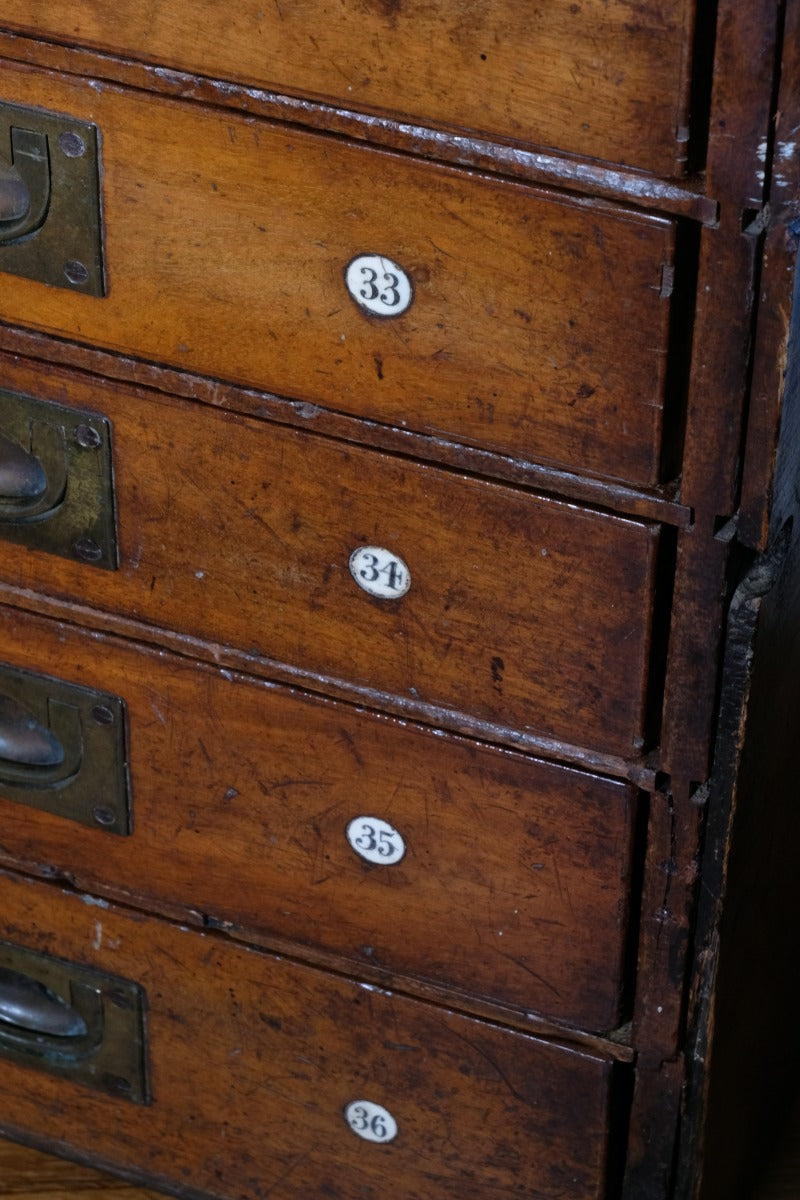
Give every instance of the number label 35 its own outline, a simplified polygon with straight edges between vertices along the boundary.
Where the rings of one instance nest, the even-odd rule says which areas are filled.
[[[388,866],[398,863],[404,856],[406,847],[402,835],[390,825],[379,817],[360,816],[350,821],[347,827],[346,835],[351,848],[362,858],[370,863]]]

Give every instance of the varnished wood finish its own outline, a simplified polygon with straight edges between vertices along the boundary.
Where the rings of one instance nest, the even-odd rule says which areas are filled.
[[[153,1106],[142,1109],[3,1062],[0,1125],[13,1135],[198,1200],[380,1200],[598,1200],[744,1200],[782,1092],[795,1076],[797,956],[785,930],[799,924],[792,858],[797,832],[800,361],[790,304],[800,226],[797,75],[799,0],[719,0],[696,10],[689,0],[439,4],[309,0],[268,9],[182,0],[166,6],[10,0],[0,33],[0,95],[98,123],[108,294],[100,300],[3,275],[0,385],[112,418],[121,553],[117,573],[5,544],[0,555],[0,659],[114,690],[126,700],[135,831],[124,840],[0,799],[0,935],[140,980],[148,993]],[[416,295],[404,317],[365,317],[345,291],[342,268],[368,250],[408,267]],[[343,837],[350,813],[380,816],[379,798],[408,843],[395,873],[361,863]],[[389,603],[365,596],[347,569],[351,549],[382,544],[409,563],[411,591]],[[354,1087],[401,1116],[397,1141],[370,1147],[347,1130],[341,1111]]]
[[[395,1200],[422,1200],[433,1193],[449,1200],[486,1200],[507,1195],[523,1177],[547,1200],[569,1193],[577,1200],[603,1197],[612,1064],[598,1056],[563,1048],[248,949],[162,921],[84,902],[80,895],[65,892],[54,910],[50,887],[3,874],[0,889],[6,933],[27,946],[139,982],[147,991],[147,1025],[154,1103],[150,1108],[116,1100],[38,1072],[32,1089],[29,1070],[7,1062],[0,1079],[4,1128],[47,1125],[48,1137],[156,1179],[162,1176],[213,1196],[241,1198],[271,1193],[274,1200],[330,1194],[343,1200],[381,1193],[390,1177]],[[361,1098],[386,1106],[399,1124],[397,1139],[384,1145],[367,1143],[351,1132],[342,1117],[345,1105]]]
[[[125,392],[74,377],[54,389],[45,375],[37,393],[96,408],[112,420],[121,563],[117,572],[93,572],[88,592],[86,567],[6,546],[0,570],[5,581],[135,616],[148,625],[224,642],[299,668],[316,687],[319,676],[348,682],[362,696],[394,694],[547,735],[569,737],[579,721],[582,742],[607,753],[624,755],[641,751],[645,735],[645,699],[659,529],[655,526],[553,501],[278,427],[269,427],[167,398]],[[347,564],[358,546],[384,546],[407,563],[413,583],[399,600],[374,599],[356,585]],[[551,687],[551,671],[558,671],[559,689]]]
[[[213,0],[191,0],[156,8],[124,6],[113,11],[99,9],[88,0],[70,0],[55,8],[44,0],[8,0],[3,13],[3,26],[51,40],[64,41],[152,61],[196,73],[323,100],[336,106],[401,115],[425,123],[441,124],[626,163],[668,175],[682,173],[689,133],[688,90],[694,11],[692,0],[672,0],[657,7],[632,6],[623,0],[585,0],[579,5],[560,0],[533,9],[504,0],[436,4],[308,1],[270,7],[248,0],[225,14]]]
[[[116,837],[11,803],[0,802],[4,835],[0,857],[66,875],[84,890],[118,894],[141,906],[183,910],[184,919],[229,922],[246,931],[339,953],[357,970],[365,964],[395,976],[409,975],[523,1011],[532,1009],[591,1030],[610,1031],[619,1018],[636,794],[628,785],[537,762],[320,701],[109,638],[87,638],[80,631],[0,609],[0,695],[3,662],[121,695],[127,707],[134,832],[130,838]],[[406,857],[392,867],[371,864],[358,857],[344,836],[349,822],[359,816],[383,818],[402,834]]]
[[[489,139],[346,108],[338,108],[301,96],[296,97],[170,69],[131,59],[98,54],[78,47],[59,45],[0,29],[0,57],[143,89],[156,94],[194,100],[245,113],[293,123],[452,164],[496,172],[515,179],[561,188],[581,194],[631,202],[643,210],[687,217],[714,226],[720,213],[717,201],[705,193],[703,177],[692,173],[688,179],[668,180],[630,168],[609,165],[594,159],[576,159],[555,147],[545,150],[511,141]]]
[[[157,1193],[146,1191],[93,1169],[33,1149],[0,1139],[0,1196],[31,1196],[40,1200],[72,1200],[76,1197],[83,1197],[87,1200],[160,1200]]]
[[[5,98],[83,116],[101,125],[108,295],[100,300],[9,278],[3,292],[6,319],[144,358],[259,387],[357,416],[640,483],[658,482],[675,239],[671,223],[622,209],[576,202],[495,179],[485,179],[213,110],[155,100],[140,93],[32,72],[7,64],[3,69]],[[405,315],[382,319],[363,314],[345,288],[343,272],[360,253],[385,254],[410,273],[415,299]],[[625,354],[618,352],[617,331],[626,328]]]

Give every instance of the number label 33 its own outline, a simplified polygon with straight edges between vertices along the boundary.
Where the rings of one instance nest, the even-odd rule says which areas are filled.
[[[348,265],[345,271],[345,282],[350,296],[360,307],[373,315],[384,317],[398,316],[409,308],[413,299],[413,290],[410,278],[402,268],[386,257],[373,254],[357,256]]]

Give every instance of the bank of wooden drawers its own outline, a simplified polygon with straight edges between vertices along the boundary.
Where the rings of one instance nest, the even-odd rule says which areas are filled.
[[[101,571],[15,544],[4,547],[1,574],[18,607],[0,607],[0,692],[3,664],[114,693],[124,702],[134,829],[123,838],[0,797],[5,867],[69,882],[83,897],[9,875],[0,878],[0,901],[18,943],[137,981],[147,993],[153,1107],[121,1105],[49,1078],[1,1123],[22,1136],[54,1112],[46,1133],[69,1150],[90,1150],[108,1164],[224,1200],[311,1195],[378,1200],[390,1179],[394,1200],[605,1198],[617,1099],[629,1095],[631,1047],[603,1039],[630,1016],[644,799],[629,778],[653,780],[644,756],[656,740],[673,535],[660,525],[658,491],[680,451],[680,416],[670,389],[667,355],[686,317],[671,298],[685,261],[675,220],[451,168],[131,87],[8,65],[2,96],[95,122],[101,134],[107,294],[101,298],[4,277],[5,316],[13,323],[153,366],[149,388],[93,374],[4,356],[4,386],[111,422],[119,568]],[[453,91],[417,116],[489,132],[679,172],[686,101],[684,67],[662,49],[684,41],[693,10],[677,0],[642,32],[621,80],[595,66],[596,102],[541,111],[536,86],[505,113],[509,71],[534,78],[505,45],[480,50],[480,21],[438,63]],[[243,49],[254,12],[240,11],[227,43],[212,37],[218,6],[184,5],[211,43],[174,38],[179,5],[149,27],[147,46],[157,61],[293,90],[297,27],[273,42],[274,68]],[[448,469],[437,457],[437,439],[643,488],[646,519]],[[293,412],[345,414],[350,440],[277,423],[169,393],[177,370],[286,398]],[[345,94],[319,54],[317,98],[377,109],[394,106],[417,39],[452,18],[443,7],[357,17],[393,26],[397,73]],[[559,78],[584,69],[598,23],[612,39],[628,5],[552,6],[525,55],[552,47]],[[366,315],[345,287],[346,265],[365,252],[402,264],[413,284],[413,305],[393,320]],[[78,2],[56,12],[11,2],[7,24],[62,36],[68,9],[71,36],[114,53],[136,34],[132,10],[112,28]],[[350,557],[362,548],[386,548],[411,578],[397,598],[369,596]],[[401,1131],[390,1145],[364,1147],[342,1119],[347,1103],[365,1098],[391,1109]],[[351,822],[381,819],[404,838],[405,856],[391,867],[364,861],[347,835]],[[427,462],[359,443],[357,421],[427,436]],[[657,132],[634,121],[644,82],[661,97]],[[25,1079],[15,1064],[0,1082],[6,1112]],[[323,15],[340,47],[355,8]],[[72,608],[74,624],[24,612],[27,605]],[[516,742],[552,753],[549,763],[500,747]],[[489,78],[484,89],[462,55],[476,52]],[[518,1030],[527,1023],[562,1039],[544,1043]],[[224,935],[288,954],[282,962]]]
[[[506,0],[437,3],[331,3],[321,0],[272,7],[246,0],[232,13],[223,12],[214,0],[185,0],[159,8],[100,9],[89,0],[67,0],[56,8],[44,0],[8,0],[3,13],[3,26],[220,78],[320,99],[352,109],[373,111],[505,137],[672,174],[681,173],[689,131],[689,49],[696,6],[689,0],[669,0],[656,6],[632,5],[625,0],[563,0],[533,7]]]
[[[82,897],[65,892],[54,907],[49,887],[0,874],[0,899],[6,924],[29,948],[138,982],[145,987],[153,1105],[141,1106],[37,1073],[35,1089],[25,1068],[4,1063],[0,1086],[5,1126],[37,1127],[47,1109],[47,1135],[63,1144],[84,1145],[87,1127],[97,1131],[91,1149],[98,1160],[225,1198],[327,1196],[350,1200],[383,1196],[389,1181],[396,1200],[486,1200],[520,1194],[593,1200],[603,1194],[613,1063],[595,1054],[560,1047],[213,938],[162,921],[84,902]],[[363,1141],[344,1122],[345,1107],[359,1099],[383,1106],[397,1122],[397,1137],[383,1146]]]
[[[661,478],[667,351],[675,254],[673,222],[596,202],[573,201],[537,189],[472,175],[240,116],[105,85],[5,67],[3,92],[6,99],[60,110],[97,123],[102,133],[103,193],[108,293],[102,300],[16,278],[4,282],[8,314],[17,322],[142,358],[253,386],[348,414],[524,457],[650,485]],[[387,320],[364,315],[345,288],[344,273],[350,261],[367,252],[386,256],[406,270],[414,283],[414,303],[404,314]],[[619,333],[625,329],[625,354],[619,354]]]

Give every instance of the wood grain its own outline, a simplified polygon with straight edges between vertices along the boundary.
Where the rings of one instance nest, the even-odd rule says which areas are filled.
[[[39,395],[101,411],[112,421],[121,558],[119,571],[101,571],[21,547],[5,546],[0,572],[7,582],[138,618],[149,625],[228,644],[293,668],[316,688],[323,679],[347,682],[372,703],[392,695],[529,731],[570,739],[609,754],[638,754],[645,736],[645,707],[659,530],[657,526],[563,503],[299,432],[72,375],[42,373],[35,381]],[[358,546],[383,546],[406,562],[412,588],[400,599],[375,599],[356,584],[347,563]]]
[[[301,948],[316,947],[343,956],[356,972],[363,964],[529,1012],[533,1011],[601,1033],[613,1029],[619,1018],[637,792],[629,785],[558,767],[299,694],[157,651],[0,608],[0,695],[7,663],[122,695],[127,709],[134,829],[130,838],[112,836],[7,800],[0,800],[0,856],[63,872],[85,891],[128,895],[143,907],[197,914]],[[359,817],[386,819],[404,838],[406,855],[391,867],[367,863],[355,853],[345,835],[349,822]]]
[[[212,0],[184,0],[164,6],[123,2],[111,10],[87,0],[67,0],[55,7],[46,0],[6,0],[3,26],[38,36],[142,58],[168,66],[297,95],[316,97],[347,108],[379,112],[501,136],[597,158],[607,158],[669,175],[681,174],[686,147],[690,42],[694,14],[692,0],[669,0],[656,6],[632,6],[624,0],[556,0],[534,7],[509,0],[473,0],[467,5],[451,0],[431,6],[422,0],[349,0],[345,3],[317,0],[271,5],[245,0],[229,13]]]
[[[543,1200],[555,1200],[568,1190],[572,1200],[598,1200],[606,1194],[606,1159],[612,1075],[625,1070],[604,1056],[541,1040],[242,946],[134,912],[88,902],[84,896],[2,872],[0,885],[5,937],[19,945],[139,983],[145,989],[152,1105],[138,1105],[7,1060],[0,1075],[0,1126],[11,1132],[24,1129],[124,1170],[139,1171],[148,1182],[172,1183],[234,1200],[269,1194],[275,1200],[324,1195],[350,1200],[383,1195],[390,1176],[394,1200],[505,1200],[521,1182]],[[396,1138],[381,1144],[368,1143],[352,1132],[342,1114],[357,1099],[385,1105],[399,1126]]]
[[[10,276],[3,283],[4,320],[407,429],[638,483],[659,482],[675,229],[670,221],[456,170],[213,109],[8,64],[3,67],[3,97],[92,120],[100,128],[108,295],[100,299]],[[397,318],[365,315],[346,290],[343,274],[350,261],[365,253],[383,255],[400,265],[414,282],[414,303]]]
[[[71,1200],[75,1197],[84,1197],[88,1200],[157,1200],[156,1194],[137,1187],[85,1166],[11,1142],[0,1139],[0,1196],[14,1196],[39,1197],[43,1200]]]

